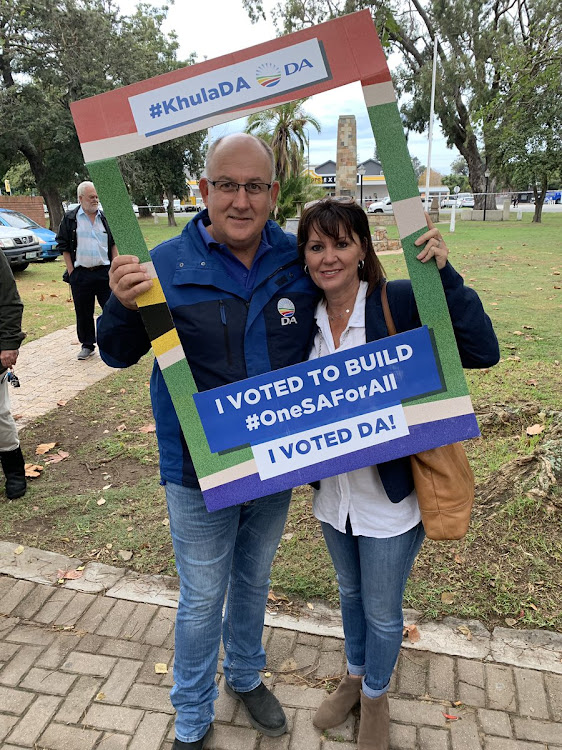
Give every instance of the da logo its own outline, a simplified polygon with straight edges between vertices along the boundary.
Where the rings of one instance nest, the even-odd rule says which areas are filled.
[[[277,85],[281,78],[281,71],[274,63],[263,63],[256,69],[256,78],[259,84],[264,87],[271,88]]]
[[[277,307],[278,311],[281,316],[281,325],[289,325],[294,323],[296,324],[298,320],[294,317],[295,311],[295,305],[289,298],[283,298],[278,301]]]

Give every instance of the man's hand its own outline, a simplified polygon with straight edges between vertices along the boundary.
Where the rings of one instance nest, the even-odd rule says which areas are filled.
[[[19,350],[2,350],[0,353],[0,360],[2,367],[7,368],[13,367],[16,363],[19,354]]]
[[[149,276],[141,266],[137,257],[128,255],[114,257],[109,274],[109,283],[112,291],[122,305],[131,310],[138,310],[136,298],[141,294],[147,291],[152,287],[153,283]]]

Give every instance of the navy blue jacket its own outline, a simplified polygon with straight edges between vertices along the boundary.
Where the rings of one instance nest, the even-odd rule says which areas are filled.
[[[319,292],[304,273],[298,259],[295,235],[285,234],[275,222],[266,222],[265,233],[267,241],[272,247],[260,260],[256,284],[253,290],[245,290],[228,274],[219,256],[208,249],[197,228],[197,222],[207,219],[207,211],[201,211],[184,229],[180,235],[156,247],[150,254],[199,392],[300,362],[307,358],[314,333],[314,314]],[[190,456],[167,387],[155,361],[151,381],[151,395],[160,453],[160,467],[162,480],[190,487],[199,487]],[[102,359],[111,367],[126,367],[137,362],[151,347],[139,313],[125,309],[112,294],[98,321],[98,343]]]
[[[481,368],[493,366],[499,361],[499,346],[489,318],[476,292],[470,288],[465,286],[462,278],[448,262],[440,274],[463,368]],[[410,280],[388,281],[387,288],[388,302],[396,329],[399,333],[419,327],[421,324]],[[410,494],[414,487],[409,456],[377,465],[379,474],[387,495],[392,502],[399,502]],[[389,335],[384,318],[381,299],[381,287],[379,286],[367,297],[365,310],[366,342],[380,339]]]

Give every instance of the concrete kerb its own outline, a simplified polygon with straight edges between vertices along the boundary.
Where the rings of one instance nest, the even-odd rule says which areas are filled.
[[[110,566],[92,561],[83,565],[80,560],[29,547],[18,546],[10,542],[0,541],[0,574],[49,586],[56,586],[74,591],[136,602],[176,608],[179,597],[178,581],[174,577],[140,574],[130,570]],[[415,644],[407,639],[403,642],[403,648],[527,668],[562,675],[562,634],[541,630],[517,630],[499,627],[490,632],[478,621],[446,617],[440,622],[424,622],[416,610],[405,610],[404,619],[407,624],[416,624],[420,638]],[[314,635],[343,639],[340,612],[317,602],[311,611],[305,611],[298,616],[267,613],[265,624],[269,627]],[[79,570],[81,577],[71,580],[60,578],[64,572]]]

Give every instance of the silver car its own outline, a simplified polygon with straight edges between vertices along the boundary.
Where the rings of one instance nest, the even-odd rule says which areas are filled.
[[[41,257],[41,249],[38,237],[33,233],[26,229],[17,229],[0,225],[0,249],[5,255],[13,271],[19,271],[24,270],[28,266],[30,262],[37,260]]]

